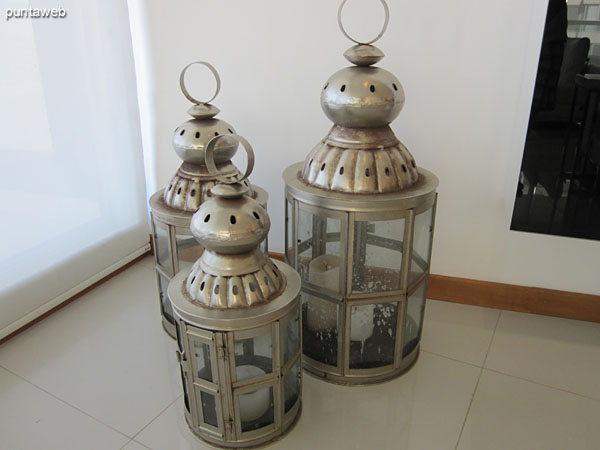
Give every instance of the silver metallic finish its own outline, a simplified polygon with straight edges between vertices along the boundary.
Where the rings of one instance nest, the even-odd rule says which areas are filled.
[[[151,214],[154,229],[158,227],[166,231],[169,250],[170,267],[163,267],[158,260],[158,246],[155,238],[155,259],[159,299],[166,295],[166,283],[164,293],[160,283],[161,277],[167,284],[171,279],[174,273],[178,273],[184,266],[184,258],[188,265],[191,256],[199,257],[204,250],[202,246],[193,238],[190,229],[193,212],[171,208],[165,203],[163,189],[153,195],[150,200]],[[161,312],[163,328],[171,337],[176,338],[174,320],[170,314],[165,312],[161,301]],[[251,188],[253,198],[266,210],[268,199],[267,192],[254,184]],[[177,244],[177,236],[181,237],[186,235],[193,240],[193,245],[183,249]],[[261,253],[268,254],[267,241],[266,238],[261,245]],[[214,186],[211,181],[204,186]],[[203,195],[202,202],[209,198]],[[209,173],[204,165],[204,170]]]
[[[344,54],[345,58],[352,63],[358,66],[369,66],[374,64],[380,61],[384,57],[384,53],[378,48],[372,45],[360,44],[348,48]]]
[[[389,127],[375,128],[349,128],[334,126],[326,138],[313,149],[306,160],[301,176],[308,184],[327,190],[362,194],[395,192],[409,187],[418,181],[418,174],[414,159],[408,150],[395,136]]]
[[[188,267],[201,255],[204,250],[191,234],[190,226],[193,213],[207,200],[213,196],[211,189],[223,189],[216,186],[219,180],[227,180],[240,179],[244,176],[230,160],[237,151],[239,141],[233,127],[228,123],[214,117],[220,112],[218,108],[210,103],[219,93],[221,82],[218,74],[213,66],[203,61],[199,61],[187,65],[180,73],[180,87],[185,97],[194,104],[187,111],[193,117],[176,128],[173,134],[173,147],[183,162],[166,187],[153,195],[150,200],[158,288],[163,326],[171,337],[175,337],[175,323],[166,292],[166,285],[178,271]],[[216,89],[214,94],[208,101],[203,102],[191,96],[185,85],[185,73],[192,64],[200,64],[206,66],[216,78]],[[261,207],[266,210],[268,197],[265,191],[250,184],[248,179],[244,179],[239,191],[258,201]],[[217,177],[211,173],[205,162],[205,153],[211,142],[210,160]],[[266,254],[268,250],[266,237],[261,244],[261,251]]]
[[[164,197],[166,204],[176,209],[195,211],[206,198],[210,190],[216,183],[216,178],[210,174],[206,166],[205,153],[209,143],[216,137],[220,137],[213,142],[211,150],[213,163],[218,166],[219,172],[223,178],[239,177],[240,173],[230,161],[237,151],[239,141],[232,125],[227,122],[214,117],[219,113],[219,109],[209,104],[219,92],[221,83],[218,74],[213,66],[203,61],[199,61],[187,65],[180,74],[180,85],[183,95],[195,104],[187,111],[193,118],[183,123],[174,130],[172,142],[176,153],[184,162],[169,184]],[[210,69],[214,75],[217,83],[217,88],[214,94],[208,102],[201,102],[190,95],[185,86],[185,72],[192,64],[202,64]]]
[[[184,162],[169,183],[164,191],[164,200],[166,204],[172,208],[185,211],[194,212],[211,196],[210,190],[216,185],[217,181],[209,172],[205,164],[199,165]],[[220,164],[220,171],[228,176],[235,177],[240,174],[239,170],[229,161]]]
[[[192,119],[185,122],[175,129],[173,135],[173,146],[177,154],[183,161],[198,165],[204,164],[204,151],[210,140],[216,136],[221,135],[233,135],[235,131],[232,125],[222,120],[214,118],[208,119]],[[218,153],[215,156],[215,161],[220,162],[229,161],[235,154],[237,150],[237,142],[232,139],[223,139],[219,144],[217,148]]]
[[[253,170],[255,161],[254,153],[252,148],[248,141],[243,136],[235,135],[230,137],[221,135],[213,138],[211,140],[206,148],[205,162],[210,173],[214,175],[220,181],[229,185],[233,182],[241,182],[247,179]],[[219,161],[215,159],[218,154],[218,150],[219,141],[233,139],[242,144],[247,153],[247,167],[243,175],[240,174],[236,176],[232,177],[227,174],[221,174],[221,169],[217,169],[216,164]]]
[[[340,70],[335,73],[327,80],[321,94],[321,107],[330,120],[336,124],[347,127],[381,127],[389,124],[396,118],[404,106],[405,96],[401,83],[393,74],[384,69],[377,67],[352,66]]]
[[[183,68],[180,74],[180,87],[182,92],[187,99],[193,103],[197,105],[206,104],[210,104],[211,101],[215,99],[220,91],[221,85],[221,80],[219,75],[214,66],[207,62],[203,61],[197,61],[190,63]],[[205,101],[201,101],[194,98],[188,91],[185,85],[185,74],[189,67],[196,64],[203,65],[209,69],[215,77],[216,85],[215,93],[213,95],[209,100]]]
[[[385,0],[381,0],[386,16],[382,32],[372,41],[361,43],[347,35],[340,20],[344,0],[337,14],[341,31],[357,44],[343,54],[354,66],[340,70],[329,78],[321,93],[321,107],[334,124],[326,137],[319,142],[302,163],[293,164],[285,170],[283,176],[286,186],[286,261],[299,271],[302,280],[303,344],[303,365],[309,373],[334,383],[356,385],[382,382],[398,376],[411,367],[418,357],[430,263],[438,180],[434,174],[418,166],[413,156],[394,134],[389,125],[401,111],[405,100],[403,88],[397,78],[386,70],[371,66],[383,58],[383,52],[371,44],[380,37],[388,23],[388,9]]]
[[[223,447],[249,447],[269,442],[281,436],[295,424],[301,411],[301,354],[300,277],[292,268],[281,262],[270,260],[258,249],[270,229],[270,220],[266,211],[258,202],[247,195],[248,187],[246,178],[252,170],[254,160],[252,147],[245,139],[235,136],[248,152],[248,167],[243,175],[225,177],[213,161],[213,150],[220,137],[215,137],[206,148],[206,163],[210,174],[221,182],[211,189],[212,198],[201,205],[191,220],[191,232],[205,250],[189,270],[179,272],[169,283],[168,295],[175,319],[179,349],[178,358],[181,366],[186,420],[192,432],[204,441]]]
[[[342,19],[342,14],[343,8],[347,1],[348,0],[343,0],[338,9],[338,25],[343,34],[349,39],[357,44],[371,44],[375,42],[381,38],[385,32],[387,28],[389,21],[389,8],[385,0],[380,0],[384,9],[385,16],[384,23],[380,32],[375,38],[369,41],[365,42],[361,42],[353,38],[348,34],[343,26]]]

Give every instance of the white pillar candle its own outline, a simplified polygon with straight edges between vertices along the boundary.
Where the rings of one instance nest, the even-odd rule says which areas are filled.
[[[353,308],[351,315],[351,341],[361,341],[363,344],[373,334],[374,324],[374,311],[375,305],[371,304],[369,305],[365,305]]]
[[[239,395],[239,403],[241,422],[248,422],[256,420],[263,416],[268,411],[270,404],[270,395],[269,388],[266,387],[250,393]],[[251,378],[260,377],[266,373],[258,367],[250,365],[242,365],[236,367],[237,380],[239,381]]]
[[[321,288],[328,289],[335,292],[339,292],[339,257],[325,254],[316,258],[309,263],[309,282]],[[337,328],[337,305],[331,302],[309,295],[307,317],[308,326],[313,330],[320,331]]]

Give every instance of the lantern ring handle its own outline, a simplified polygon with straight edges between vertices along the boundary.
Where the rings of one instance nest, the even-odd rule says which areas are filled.
[[[209,142],[205,150],[205,163],[210,174],[218,180],[226,184],[232,184],[237,182],[241,182],[248,178],[253,171],[255,160],[253,148],[247,140],[243,136],[236,134],[226,134],[213,137]],[[247,156],[247,166],[244,174],[239,174],[232,177],[225,177],[216,166],[214,159],[214,151],[218,141],[223,138],[231,138],[237,140],[245,149]]]
[[[214,66],[207,62],[203,61],[195,61],[190,63],[184,67],[180,74],[179,81],[181,90],[185,97],[190,101],[195,104],[207,104],[214,100],[220,91],[221,85],[221,81],[217,71]],[[185,85],[185,73],[189,67],[196,64],[204,65],[211,71],[215,78],[216,82],[216,87],[214,95],[210,99],[206,101],[201,101],[196,99],[190,94]]]
[[[343,0],[339,7],[338,12],[338,24],[340,29],[344,36],[355,43],[361,45],[368,45],[372,44],[381,38],[385,32],[387,28],[389,21],[389,8],[385,0],[379,0],[383,6],[385,15],[384,23],[380,32],[375,38],[369,41],[365,42],[361,42],[351,37],[346,31],[343,25],[342,20],[342,12],[343,8],[347,1],[348,0]]]

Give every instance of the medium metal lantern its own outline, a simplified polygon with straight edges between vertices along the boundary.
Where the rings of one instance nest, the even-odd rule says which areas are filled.
[[[215,167],[216,148],[222,136],[212,138],[206,150],[206,162],[209,172],[222,183],[211,188],[213,197],[201,205],[192,218],[191,232],[206,250],[192,267],[177,274],[169,284],[168,295],[174,312],[184,392],[185,416],[190,429],[200,438],[212,444],[227,447],[247,447],[266,443],[288,431],[298,418],[301,410],[301,354],[300,277],[291,267],[282,262],[271,260],[257,248],[269,232],[270,220],[265,209],[255,200],[247,196],[248,187],[244,181],[253,168],[253,154],[250,145],[242,136],[229,135],[244,145],[248,153],[248,169],[244,175],[227,176]]]
[[[163,327],[168,334],[175,339],[175,329],[173,313],[166,294],[167,285],[174,275],[181,270],[190,267],[202,253],[203,248],[191,234],[190,227],[192,216],[202,203],[212,195],[210,189],[217,183],[215,177],[209,173],[205,163],[205,150],[210,140],[216,136],[235,134],[234,128],[228,123],[214,117],[221,111],[210,103],[217,95],[220,89],[220,78],[214,67],[206,62],[198,61],[185,66],[180,75],[180,86],[184,96],[194,104],[187,112],[193,117],[176,128],[173,134],[173,146],[177,154],[183,161],[177,172],[166,187],[152,195],[150,202],[156,273]],[[198,101],[190,95],[185,86],[184,79],[187,69],[194,64],[204,65],[214,74],[217,86],[216,91],[211,99],[205,102]],[[230,160],[237,151],[238,145],[237,140],[225,137],[218,142],[214,151],[215,162],[223,176],[236,176],[241,173]],[[256,186],[251,185],[245,180],[249,195],[254,198],[266,209],[268,197],[267,192]],[[267,253],[267,242],[266,238],[261,244],[262,250]]]
[[[325,380],[342,384],[364,384],[378,382],[398,376],[412,365],[418,356],[430,263],[438,180],[431,172],[417,166],[412,155],[397,138],[389,126],[402,109],[405,98],[402,86],[393,74],[374,65],[384,54],[372,44],[384,33],[388,20],[388,5],[382,0],[386,15],[385,25],[377,38],[364,44],[351,38],[356,44],[343,54],[354,65],[335,72],[324,85],[321,94],[321,106],[334,125],[327,136],[312,150],[304,162],[287,167],[283,176],[286,185],[285,254],[287,262],[297,269],[302,279],[303,343],[304,367],[310,373]],[[341,22],[343,1],[338,12],[338,20],[343,33],[347,36]]]

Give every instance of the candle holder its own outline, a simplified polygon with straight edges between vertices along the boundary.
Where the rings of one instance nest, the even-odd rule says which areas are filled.
[[[338,11],[338,22],[343,34],[357,44],[343,54],[353,65],[337,72],[325,83],[321,92],[321,107],[334,125],[327,136],[312,150],[304,162],[287,167],[283,176],[286,185],[285,246],[286,261],[300,272],[302,280],[304,368],[310,373],[327,381],[343,384],[369,384],[394,378],[409,368],[418,356],[429,270],[435,213],[438,179],[430,172],[417,166],[410,152],[397,138],[389,126],[402,109],[405,98],[402,86],[394,74],[373,65],[383,58],[384,53],[372,44],[382,36],[387,26],[389,14],[386,2],[381,0],[385,10],[385,23],[380,34],[370,42],[359,42],[348,36],[342,24],[341,16],[344,0]]]
[[[252,170],[254,161],[252,147],[239,135],[227,135],[242,144],[248,153],[248,168],[244,174],[229,176],[220,171],[214,162],[215,149],[223,136],[213,137],[206,149],[206,165],[210,174],[221,183],[211,188],[212,198],[201,205],[192,218],[191,232],[206,250],[192,267],[177,274],[169,284],[168,293],[174,313],[184,393],[185,415],[189,428],[200,438],[212,444],[225,447],[246,447],[264,444],[286,433],[299,417],[301,409],[301,354],[300,277],[292,268],[282,262],[271,260],[257,248],[269,232],[270,220],[265,209],[255,200],[247,196],[248,186],[244,181]]]
[[[203,248],[190,233],[190,225],[193,214],[205,200],[211,197],[210,189],[218,182],[209,172],[205,163],[205,150],[210,140],[216,136],[226,136],[216,144],[214,160],[223,176],[232,177],[238,176],[240,172],[231,161],[238,148],[238,141],[228,137],[236,132],[229,123],[214,117],[221,111],[211,103],[220,91],[221,80],[216,70],[210,63],[199,61],[187,65],[180,74],[180,86],[184,96],[194,104],[187,112],[193,117],[176,128],[173,134],[173,146],[177,154],[183,161],[177,172],[166,187],[152,195],[150,199],[151,216],[155,261],[161,316],[164,329],[172,338],[176,337],[173,313],[166,294],[167,285],[174,275],[181,270],[190,267],[202,253]],[[204,65],[212,72],[216,80],[216,91],[208,101],[202,102],[191,96],[185,86],[185,72],[194,64]],[[261,188],[250,184],[245,180],[249,195],[255,199],[266,209],[268,194]],[[267,238],[261,244],[262,251],[267,255],[268,249]]]

